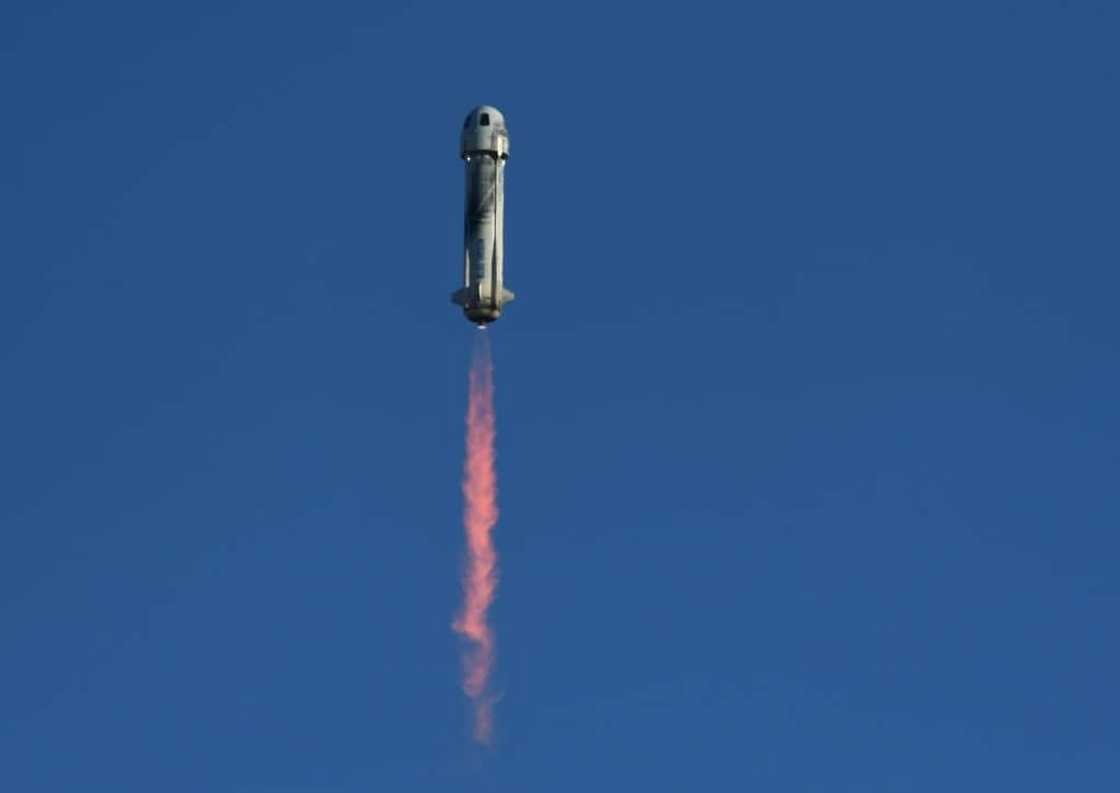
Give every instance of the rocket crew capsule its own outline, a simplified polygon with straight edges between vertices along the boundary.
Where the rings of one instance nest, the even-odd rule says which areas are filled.
[[[514,299],[514,294],[505,288],[503,283],[504,183],[504,170],[509,150],[509,139],[504,117],[496,108],[483,105],[472,110],[465,120],[461,134],[460,153],[466,164],[466,197],[464,223],[464,286],[451,295],[452,302],[462,306],[468,320],[482,326],[499,318],[504,305]]]

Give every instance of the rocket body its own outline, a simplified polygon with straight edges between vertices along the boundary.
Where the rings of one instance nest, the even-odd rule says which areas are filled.
[[[463,287],[452,294],[451,300],[462,307],[468,320],[480,326],[500,318],[504,304],[512,301],[515,295],[504,287],[503,273],[504,255],[504,171],[509,151],[509,138],[504,118],[497,109],[489,106],[478,106],[467,117],[461,133],[460,154],[465,161],[466,183],[464,218],[464,260]]]

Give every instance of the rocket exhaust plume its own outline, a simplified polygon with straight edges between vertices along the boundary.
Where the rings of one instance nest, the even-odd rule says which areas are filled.
[[[492,737],[494,697],[489,689],[489,679],[495,657],[495,643],[492,629],[488,622],[488,610],[494,598],[497,586],[497,558],[491,533],[498,519],[497,482],[495,467],[495,417],[493,401],[493,371],[488,334],[479,332],[476,337],[469,377],[469,402],[466,420],[466,455],[462,488],[464,496],[464,523],[467,545],[466,561],[463,581],[464,599],[462,607],[453,624],[454,631],[464,637],[468,644],[463,653],[463,690],[474,704],[474,737],[480,744],[489,745]]]

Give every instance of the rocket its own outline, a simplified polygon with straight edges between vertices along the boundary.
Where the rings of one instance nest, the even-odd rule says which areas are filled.
[[[467,319],[481,327],[500,318],[504,305],[514,299],[514,293],[504,288],[503,275],[504,242],[504,170],[509,151],[509,138],[504,117],[495,107],[483,105],[471,110],[464,123],[460,138],[460,154],[466,165],[466,195],[464,221],[464,262],[463,287],[451,295],[452,302],[462,306]]]

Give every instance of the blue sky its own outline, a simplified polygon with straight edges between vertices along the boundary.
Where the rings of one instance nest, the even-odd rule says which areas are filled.
[[[25,792],[74,790],[269,793],[429,790],[1049,791],[1120,786],[1117,606],[1118,341],[1118,10],[1106,1],[856,3],[467,5],[462,3],[6,3],[0,14],[0,263],[0,407],[0,788]],[[507,281],[519,297],[494,329],[501,495],[497,747],[473,748],[450,621],[459,601],[462,424],[471,329],[447,298],[461,272],[462,169],[456,142],[463,115],[482,101],[505,111],[513,141],[507,176]]]

